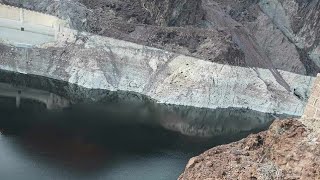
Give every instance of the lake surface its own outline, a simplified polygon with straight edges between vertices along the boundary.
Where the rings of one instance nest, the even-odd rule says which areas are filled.
[[[0,97],[0,172],[1,180],[19,180],[23,179],[42,180],[57,179],[61,180],[68,179],[94,179],[117,180],[168,180],[177,179],[184,169],[189,159],[215,146],[232,142],[245,137],[252,132],[257,132],[267,128],[273,119],[270,115],[259,119],[260,114],[248,115],[252,112],[220,110],[208,113],[206,110],[206,119],[198,117],[204,114],[203,110],[191,109],[184,110],[167,106],[149,108],[127,104],[115,103],[73,105],[67,109],[52,111],[47,110],[43,104],[34,101],[22,99],[20,107],[16,109],[16,98]]]

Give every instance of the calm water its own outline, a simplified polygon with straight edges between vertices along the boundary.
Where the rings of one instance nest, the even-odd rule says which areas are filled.
[[[234,114],[227,112],[211,112],[218,118],[205,120],[196,119],[203,111],[192,111],[188,108],[189,115],[184,112],[176,112],[176,115],[162,116],[169,112],[133,106],[126,104],[108,104],[74,105],[67,109],[56,111],[47,111],[43,105],[32,101],[22,100],[20,109],[15,108],[15,99],[1,97],[0,102],[0,172],[1,180],[13,180],[30,179],[35,180],[58,179],[95,179],[118,180],[167,180],[176,179],[182,172],[186,164],[190,158],[212,147],[241,139],[251,132],[259,131],[267,127],[271,123],[271,118],[260,120],[256,118],[243,120],[241,116],[244,112]],[[210,135],[194,137],[183,135],[192,132],[202,132],[207,130]],[[174,108],[170,108],[170,114],[174,114]]]

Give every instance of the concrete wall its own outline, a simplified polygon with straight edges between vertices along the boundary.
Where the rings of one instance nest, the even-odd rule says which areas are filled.
[[[0,18],[8,19],[11,20],[20,21],[20,9],[18,8],[5,5],[0,4]]]
[[[309,98],[308,102],[304,111],[302,118],[311,119],[320,119],[320,74],[318,74],[314,82],[310,97]]]
[[[6,5],[0,4],[0,18],[8,20],[18,21],[23,24],[42,25],[40,26],[50,27],[54,28],[59,29],[60,26],[65,26],[66,24],[65,22],[57,17],[37,12],[20,8],[15,7]]]
[[[32,45],[39,44],[56,40],[57,34],[63,31],[64,27],[68,27],[66,21],[62,20],[57,17],[42,13],[16,7],[0,4],[0,40],[11,43],[17,45],[17,44]]]
[[[23,22],[26,23],[37,25],[41,25],[50,27],[54,27],[59,24],[59,20],[60,21],[57,17],[51,16],[44,14],[27,10],[24,10],[22,11],[23,15]]]

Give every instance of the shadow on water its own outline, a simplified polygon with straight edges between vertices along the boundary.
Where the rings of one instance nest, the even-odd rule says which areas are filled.
[[[29,161],[34,161],[42,166],[55,169],[48,172],[59,172],[59,179],[68,178],[75,179],[79,174],[79,178],[100,176],[109,179],[149,179],[153,176],[160,177],[152,179],[176,179],[183,169],[189,158],[215,146],[236,141],[247,136],[248,134],[261,131],[267,128],[275,118],[275,114],[267,114],[245,109],[205,109],[189,107],[158,104],[146,97],[135,93],[127,92],[113,92],[98,90],[89,90],[81,87],[50,79],[39,77],[1,72],[0,83],[9,83],[23,90],[26,86],[34,92],[38,90],[47,91],[70,101],[70,107],[53,111],[47,110],[47,105],[34,99],[21,98],[20,107],[16,109],[16,98],[0,96],[0,128],[2,135],[0,141],[4,138],[15,139],[5,144],[11,151],[16,152]],[[61,174],[61,169],[67,171],[66,175]],[[35,174],[36,178],[47,178]],[[49,178],[53,175],[47,172]],[[72,176],[67,173],[73,172]]]

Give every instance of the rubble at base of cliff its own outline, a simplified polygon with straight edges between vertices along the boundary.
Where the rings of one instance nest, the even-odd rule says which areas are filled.
[[[316,180],[320,179],[320,128],[314,124],[320,124],[317,120],[305,120],[287,119],[285,120],[277,120],[272,124],[268,130],[257,134],[251,135],[240,141],[226,145],[219,146],[211,149],[200,155],[191,159],[188,163],[184,172],[179,178],[179,180],[202,180],[225,179],[245,179],[258,180],[281,179],[287,179]],[[309,123],[301,123],[305,121]]]

